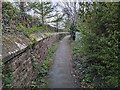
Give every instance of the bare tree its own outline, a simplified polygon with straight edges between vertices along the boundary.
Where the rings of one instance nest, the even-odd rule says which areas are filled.
[[[63,12],[66,14],[67,20],[65,21],[69,21],[70,26],[71,34],[74,40],[75,36],[74,38],[75,34],[76,29],[77,30],[76,26],[77,28],[77,23],[78,11],[79,7],[78,4],[80,3],[76,2],[68,1],[70,2],[64,2],[63,5]]]

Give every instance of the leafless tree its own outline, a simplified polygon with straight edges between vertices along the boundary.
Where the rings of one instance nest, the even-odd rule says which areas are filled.
[[[79,6],[78,8],[78,2],[74,2],[70,1],[68,2],[63,2],[63,11],[66,15],[68,20],[66,21],[69,21],[70,25],[76,26],[78,14],[78,10]]]

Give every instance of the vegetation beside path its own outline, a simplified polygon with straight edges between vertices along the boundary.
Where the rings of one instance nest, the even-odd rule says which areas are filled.
[[[85,3],[79,3],[84,6],[82,7],[85,8],[86,8],[86,12],[82,11],[83,10],[81,7],[81,12],[83,12],[85,13],[81,13],[78,24],[78,27],[77,27],[80,33],[79,37],[80,38],[72,43],[74,43],[73,46],[74,46],[73,50],[75,67],[76,71],[78,75],[78,79],[81,84],[85,84],[86,87],[105,88],[117,88],[119,85],[119,75],[120,77],[119,70],[119,49],[120,31],[119,29],[120,25],[119,26],[120,22],[119,18],[120,16],[119,12],[120,10],[120,2],[118,3],[114,3],[103,2],[99,3],[92,3],[93,9],[94,10],[90,11],[90,5],[89,3],[83,4]]]
[[[51,48],[49,48],[46,56],[42,64],[38,64],[37,67],[38,69],[39,67],[38,78],[37,76],[36,80],[32,81],[32,83],[31,87],[34,88],[46,88],[48,84],[47,78],[48,74],[50,68],[53,63],[53,57],[54,53],[56,50],[58,46],[58,43],[54,43],[56,44],[53,44]]]

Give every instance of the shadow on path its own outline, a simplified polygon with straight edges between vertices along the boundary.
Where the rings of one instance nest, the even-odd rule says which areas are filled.
[[[54,59],[54,65],[53,63],[52,67],[49,72],[48,79],[48,87],[51,88],[77,88],[77,84],[75,82],[75,77],[74,79],[71,73],[72,69],[72,65],[71,61],[72,59],[72,55],[70,47],[69,42],[70,35],[69,35],[65,37],[60,41],[59,46],[55,54]]]

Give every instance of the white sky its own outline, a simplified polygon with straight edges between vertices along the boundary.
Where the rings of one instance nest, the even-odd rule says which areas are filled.
[[[71,2],[84,1],[90,1],[88,0],[25,0],[23,1],[32,2],[42,2],[40,1],[49,2]],[[21,1],[19,0],[1,0],[4,1],[17,2]]]
[[[46,1],[59,2],[84,2],[82,1],[87,2],[91,1],[91,0],[24,0],[28,2],[34,2],[43,1],[47,2]],[[120,0],[92,0],[93,1],[104,2],[119,2]],[[4,1],[17,2],[21,1],[19,0],[1,0]]]
[[[64,3],[65,2],[84,2],[82,1],[87,2],[94,1],[98,1],[109,2],[107,1],[112,2],[116,2],[120,1],[120,0],[24,0],[23,1],[30,2],[42,2],[40,1],[49,2],[53,2],[53,4],[57,2]],[[16,2],[22,1],[23,0],[2,0],[3,1]],[[62,9],[59,7],[57,9],[60,13]],[[28,13],[31,15],[33,15],[33,12],[31,11]],[[51,25],[53,24],[55,23],[51,23]],[[55,18],[51,19],[52,20]],[[49,19],[48,21],[50,21]],[[63,4],[63,5],[64,5],[65,4]]]

